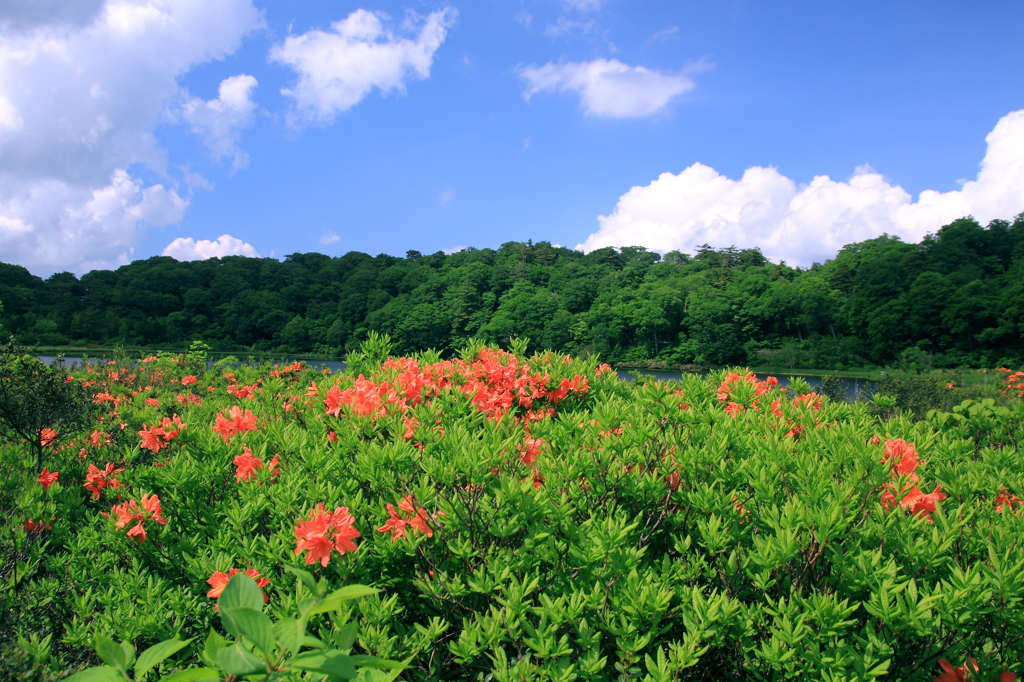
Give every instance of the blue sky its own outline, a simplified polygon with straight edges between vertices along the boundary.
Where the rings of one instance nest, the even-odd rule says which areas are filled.
[[[234,253],[278,257],[295,252],[423,253],[530,239],[583,248],[638,244],[663,251],[702,244],[760,246],[772,258],[805,265],[828,258],[843,244],[888,232],[914,241],[962,214],[1009,219],[1024,209],[1024,8],[1021,2],[729,2],[707,3],[606,0],[478,0],[474,3],[139,0],[17,0],[0,10],[0,261],[21,263],[37,274],[105,267],[164,253],[183,259]]]

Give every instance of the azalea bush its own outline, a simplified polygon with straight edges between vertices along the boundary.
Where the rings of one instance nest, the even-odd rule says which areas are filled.
[[[43,475],[34,470],[32,444],[12,443],[0,451],[4,468],[0,677],[43,680],[120,661],[131,679],[278,679],[539,680],[830,679],[1012,679],[1024,658],[1024,474],[1017,449],[1022,412],[1019,397],[962,405],[918,421],[896,408],[883,414],[866,403],[833,402],[798,380],[785,390],[742,369],[668,382],[620,382],[606,364],[547,353],[530,357],[473,342],[450,360],[431,352],[393,358],[384,338],[375,338],[353,358],[354,371],[336,375],[301,364],[211,367],[183,356],[89,365],[71,373],[99,411],[88,428],[59,434]],[[248,637],[217,602],[243,588],[249,617],[265,634]],[[314,614],[310,602],[358,584],[377,591]],[[142,674],[128,660],[163,644],[165,656]],[[221,666],[219,640],[252,670]],[[339,657],[335,672],[301,666]],[[292,621],[308,629],[309,640],[289,639]]]

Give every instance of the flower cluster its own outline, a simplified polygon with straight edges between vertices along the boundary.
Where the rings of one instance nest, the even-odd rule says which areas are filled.
[[[164,417],[160,425],[153,427],[144,426],[138,433],[142,440],[141,447],[152,450],[156,454],[179,435],[181,430],[184,426],[180,418],[176,414],[171,418]]]
[[[150,520],[165,526],[169,522],[163,517],[161,505],[158,495],[144,495],[139,502],[132,500],[113,506],[110,514],[117,516],[116,527],[123,528],[133,522],[137,522],[127,533],[127,537],[133,538],[140,542],[146,541],[147,537],[144,522]]]
[[[44,490],[48,490],[52,484],[58,481],[59,477],[59,472],[49,472],[46,466],[42,470],[37,480],[42,486]]]
[[[385,505],[390,518],[377,531],[381,533],[391,533],[394,541],[405,537],[407,527],[418,533],[431,537],[433,536],[432,524],[436,524],[436,515],[431,515],[424,509],[415,504],[410,494],[397,503],[403,514],[399,514],[391,503]]]
[[[328,512],[321,503],[311,511],[309,520],[298,519],[299,523],[295,528],[295,533],[298,540],[294,552],[297,556],[303,551],[308,550],[305,561],[307,565],[320,561],[322,567],[326,567],[334,549],[341,555],[359,548],[353,541],[361,535],[354,527],[354,518],[349,512],[348,507],[338,507],[332,512]]]
[[[1024,501],[1008,491],[1005,487],[1003,487],[1000,494],[995,499],[995,508],[998,513],[1002,513],[1006,509],[1013,511],[1015,504],[1024,508]]]
[[[43,447],[52,447],[57,442],[58,434],[53,429],[47,428],[43,428],[40,432],[40,445]]]
[[[211,588],[206,595],[210,598],[217,599],[226,587],[232,576],[240,572],[238,568],[231,568],[227,573],[218,571],[213,573],[207,581]],[[258,587],[262,589],[270,584],[269,578],[262,576],[259,572],[251,568],[243,571],[243,574],[248,576],[253,579]],[[265,602],[269,602],[269,596],[264,593],[263,597]]]
[[[237,456],[233,459],[233,463],[236,467],[236,482],[240,483],[251,480],[259,470],[263,468],[263,461],[254,455],[248,446],[243,445],[243,454]],[[268,464],[268,469],[273,477],[276,477],[278,473],[277,468],[279,464],[278,456],[275,454]]]
[[[907,443],[904,439],[886,440],[882,463],[888,462],[891,467],[891,476],[894,482],[883,484],[881,502],[886,511],[895,508],[898,496],[903,497],[899,501],[899,506],[910,511],[912,515],[918,516],[930,521],[930,514],[935,511],[937,502],[947,497],[941,491],[941,485],[937,485],[934,491],[926,494],[915,485],[919,480],[916,471],[921,462],[913,444]],[[906,482],[897,493],[895,481],[902,479]]]
[[[754,388],[753,397],[759,397],[767,393],[778,384],[778,379],[771,376],[762,381],[757,379],[756,375],[751,372],[742,375],[735,372],[729,372],[718,388],[717,395],[719,402],[724,402],[729,401],[739,385],[748,384]]]
[[[221,412],[217,412],[215,425],[213,427],[213,431],[221,435],[225,442],[229,442],[237,434],[258,430],[258,422],[257,418],[251,411],[247,409],[243,411],[239,406],[232,406],[229,411],[228,418],[225,418]]]
[[[1024,370],[1014,371],[1004,367],[1001,367],[996,370],[1005,374],[1004,381],[1004,388],[1000,391],[1005,395],[1014,395],[1017,397],[1024,398]]]
[[[554,413],[551,407],[535,409],[535,401],[545,399],[552,406],[572,395],[585,396],[591,389],[588,378],[580,375],[560,380],[556,388],[547,387],[552,380],[549,372],[534,372],[528,363],[521,362],[517,356],[500,350],[483,349],[471,363],[460,359],[440,362],[420,367],[416,360],[409,358],[387,359],[382,370],[394,372],[393,379],[377,383],[361,374],[348,389],[335,385],[327,391],[324,402],[326,415],[340,416],[343,407],[348,407],[354,415],[374,419],[395,413],[404,413],[430,395],[436,395],[454,386],[479,410],[496,422],[515,406],[526,409],[525,420],[543,419]],[[317,388],[314,382],[307,391],[306,396],[316,395]]]
[[[90,463],[84,487],[92,493],[92,499],[97,500],[101,497],[101,491],[105,488],[110,488],[115,489],[122,486],[121,482],[117,479],[117,474],[123,472],[125,468],[116,468],[113,463],[108,462],[103,470]]]
[[[45,530],[52,530],[52,526],[41,521],[37,522],[30,518],[23,524],[23,530],[37,535]]]

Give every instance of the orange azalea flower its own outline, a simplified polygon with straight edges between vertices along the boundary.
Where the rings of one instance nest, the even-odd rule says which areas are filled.
[[[236,434],[257,430],[257,425],[258,419],[251,411],[247,409],[243,411],[239,406],[232,406],[228,415],[229,418],[225,418],[222,413],[218,412],[213,431],[220,434],[225,442],[229,442]]]
[[[410,521],[401,518],[391,503],[387,503],[386,508],[390,518],[384,524],[376,530],[382,533],[391,532],[394,541],[405,537],[405,529]]]
[[[731,401],[730,401],[725,408],[725,412],[733,418],[735,418],[745,409],[744,405]]]
[[[305,395],[308,397],[314,397],[319,394],[319,390],[315,381],[312,381],[310,385],[307,389]]]
[[[43,428],[40,432],[40,443],[42,447],[48,447],[53,446],[56,442],[58,435],[53,429],[47,428]]]
[[[238,573],[240,569],[232,568],[227,573],[221,572],[214,572],[207,581],[212,589],[206,594],[210,598],[218,599],[226,587],[231,577]],[[251,568],[244,571],[243,573],[253,579],[258,587],[262,589],[270,584],[269,578],[261,576],[259,572]],[[269,602],[269,596],[264,593],[264,601]]]
[[[52,530],[52,526],[40,522],[36,522],[30,517],[23,525],[23,529],[27,532],[38,534],[45,530]]]
[[[544,443],[544,439],[538,438],[527,437],[524,442],[522,451],[520,451],[521,463],[526,466],[530,466],[535,463],[537,456],[540,452],[541,445]]]
[[[159,427],[155,427],[151,428],[147,426],[137,434],[142,438],[141,448],[151,449],[154,453],[158,453],[165,445],[165,441],[160,438],[165,435],[163,429]]]
[[[955,667],[944,658],[939,660],[939,666],[945,671],[935,678],[935,682],[966,682],[969,678],[972,672],[979,672],[980,668],[977,662],[974,658],[969,658],[967,662],[961,667]]]
[[[52,484],[58,481],[59,476],[59,472],[49,472],[45,466],[37,480],[42,486],[44,490],[48,490]]]
[[[146,541],[147,537],[144,526],[144,520],[152,520],[164,526],[169,522],[163,517],[161,505],[158,495],[143,495],[140,503],[132,500],[113,506],[110,514],[118,516],[115,527],[122,528],[136,520],[137,524],[127,531],[127,536],[135,539],[140,542]]]
[[[1004,487],[1003,487],[999,496],[998,495],[995,499],[996,512],[1002,513],[1005,507],[1012,512],[1014,504],[1020,505],[1024,508],[1024,500],[1022,500],[1011,493]]]
[[[253,455],[251,451],[247,446],[243,445],[243,454],[235,457],[233,462],[236,466],[236,482],[249,481],[259,470],[263,468],[263,461]],[[279,463],[278,456],[275,454],[273,458],[268,464],[268,468],[275,477],[277,474],[276,469]]]
[[[181,379],[181,385],[189,385],[197,383],[197,377],[193,375],[189,375]]]
[[[354,518],[349,512],[348,507],[338,507],[332,512],[327,512],[321,503],[311,511],[311,518],[307,520],[299,519],[299,525],[294,529],[298,540],[294,553],[298,556],[302,551],[309,550],[305,560],[308,565],[320,560],[321,566],[326,567],[333,550],[337,550],[340,555],[354,551],[359,547],[352,541],[361,535],[354,527]]]
[[[947,496],[940,492],[942,486],[938,484],[932,493],[925,494],[914,485],[900,503],[900,506],[905,509],[909,509],[913,515],[922,517],[930,521],[930,514],[936,510],[936,502],[946,498]]]
[[[403,422],[405,426],[405,431],[403,435],[403,439],[410,440],[415,436],[415,428],[421,423],[416,418],[412,417],[403,416]]]
[[[148,398],[144,400],[145,404],[149,406],[155,407],[159,406],[159,400],[154,398]]]
[[[115,468],[113,463],[108,462],[102,471],[93,464],[89,464],[89,471],[86,475],[86,483],[83,484],[86,489],[92,492],[92,500],[98,500],[104,488],[117,488],[122,486],[121,482],[115,477],[120,473],[124,471],[124,468]]]
[[[886,441],[886,451],[883,461],[890,460],[894,475],[906,477],[915,482],[919,480],[916,470],[921,463],[918,459],[918,455],[913,444],[908,444],[902,438],[895,441],[890,440]]]
[[[822,403],[821,398],[815,392],[811,392],[804,395],[794,398],[792,402],[797,405],[811,406],[814,411],[820,410]]]
[[[397,503],[404,516],[399,514],[391,503],[385,505],[390,518],[377,531],[382,533],[391,532],[394,541],[405,537],[405,527],[410,527],[416,532],[431,538],[434,532],[430,522],[436,522],[432,516],[422,507],[418,508],[413,501],[413,496],[409,495]]]

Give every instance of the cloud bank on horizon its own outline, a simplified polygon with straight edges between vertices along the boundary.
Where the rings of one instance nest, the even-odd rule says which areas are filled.
[[[1003,116],[986,138],[987,150],[976,179],[964,182],[961,189],[945,192],[925,189],[914,202],[910,194],[870,167],[858,168],[848,182],[838,181],[820,175],[802,187],[773,168],[750,167],[735,181],[698,162],[676,174],[666,172],[646,186],[636,186],[620,197],[611,215],[598,217],[599,229],[575,248],[588,252],[602,247],[639,245],[662,252],[673,250],[692,252],[706,243],[714,247],[760,248],[767,258],[804,266],[832,258],[844,245],[888,234],[914,243],[956,219],[972,215],[984,224],[994,219],[1011,219],[1024,210],[1024,109]]]
[[[161,255],[172,257],[179,261],[190,261],[235,255],[251,257],[260,257],[254,246],[225,233],[215,240],[195,240],[191,238],[180,237],[171,242],[163,251]]]

